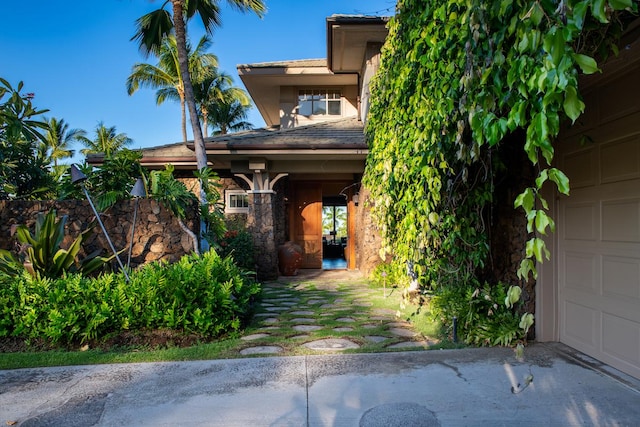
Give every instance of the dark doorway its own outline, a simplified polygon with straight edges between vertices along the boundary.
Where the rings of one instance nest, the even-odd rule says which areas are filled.
[[[347,246],[348,232],[347,209],[347,202],[345,198],[341,196],[331,196],[329,197],[323,197],[322,216],[322,268],[326,270],[335,269],[347,269],[347,262],[345,254]]]

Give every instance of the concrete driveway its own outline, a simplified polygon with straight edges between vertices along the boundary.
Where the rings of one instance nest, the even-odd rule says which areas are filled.
[[[516,361],[512,350],[504,348],[424,351],[347,355],[341,354],[184,362],[62,367],[0,371],[0,423],[4,425],[41,426],[413,426],[631,426],[640,425],[640,382],[561,345],[535,344],[527,348],[524,361]],[[529,375],[534,379],[525,387]]]

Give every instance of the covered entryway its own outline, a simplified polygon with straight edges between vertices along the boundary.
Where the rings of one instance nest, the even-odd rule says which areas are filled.
[[[303,249],[303,259],[301,268],[318,269],[324,268],[329,269],[340,268],[355,269],[355,203],[352,197],[355,193],[353,181],[335,180],[320,181],[314,180],[291,180],[290,183],[293,202],[290,206],[289,212],[290,218],[290,238]],[[335,216],[331,219],[334,223],[334,227],[325,227],[323,222],[327,208],[343,207],[346,218],[345,228],[342,235],[338,235],[335,225]],[[337,262],[344,259],[344,263]]]
[[[557,300],[559,340],[633,376],[640,377],[640,60],[636,51],[635,56],[629,54],[602,76],[596,76],[585,88],[586,113],[558,146],[557,157],[560,169],[567,173],[571,184],[570,197],[561,197],[557,204],[558,229],[557,238]]]

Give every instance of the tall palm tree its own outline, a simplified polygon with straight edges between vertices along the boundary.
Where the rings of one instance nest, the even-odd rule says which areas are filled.
[[[231,131],[245,130],[253,128],[252,124],[246,120],[248,113],[249,105],[244,105],[236,99],[232,99],[210,104],[208,111],[208,122],[213,129],[215,134],[226,134]]]
[[[221,24],[219,0],[165,0],[160,9],[151,12],[143,16],[136,21],[136,33],[131,40],[137,40],[142,51],[147,54],[159,51],[163,38],[173,32],[176,38],[180,72],[183,75],[185,98],[193,131],[196,161],[199,172],[207,168],[207,159],[203,135],[197,112],[191,77],[189,72],[186,36],[186,23],[195,16],[199,16],[207,33],[211,34],[215,27]],[[228,4],[240,11],[253,11],[259,16],[263,15],[266,10],[266,6],[262,0],[227,0]],[[200,194],[200,202],[206,205],[206,196],[202,188]],[[172,12],[168,12],[164,8],[169,2],[172,6]]]
[[[137,91],[140,86],[145,86],[156,90],[156,105],[162,104],[167,99],[179,101],[181,109],[181,121],[183,141],[187,141],[185,96],[184,81],[179,65],[176,39],[173,35],[163,38],[158,54],[158,64],[154,65],[143,63],[138,63],[133,66],[132,71],[126,82],[127,91],[130,96]],[[217,66],[217,58],[213,53],[204,53],[211,46],[211,38],[205,35],[200,40],[194,51],[187,41],[187,50],[189,66],[189,71],[193,79],[200,80],[207,76],[208,72]]]
[[[48,128],[41,142],[46,157],[53,163],[55,169],[58,169],[58,161],[72,157],[74,152],[70,147],[73,142],[77,141],[86,136],[86,132],[81,129],[69,129],[69,125],[62,119],[58,120],[57,118],[53,117],[46,120],[48,124]]]
[[[216,68],[212,68],[206,78],[199,80],[194,83],[194,94],[199,115],[202,120],[204,138],[208,138],[208,132],[210,111],[221,110],[221,106],[215,105],[221,103],[231,104],[235,101],[248,109],[251,104],[248,94],[242,89],[238,87],[232,86],[233,80],[229,74],[221,72]],[[212,127],[220,126],[220,123],[212,123]],[[216,118],[221,116],[218,111],[215,116]],[[241,118],[243,121],[246,117],[246,112]],[[248,127],[240,127],[245,130]]]
[[[80,136],[78,139],[86,148],[79,150],[83,155],[94,154],[103,154],[107,157],[111,157],[114,153],[131,144],[134,141],[124,133],[117,133],[115,126],[109,127],[105,126],[103,122],[99,122],[95,129],[95,139],[90,139],[85,136]]]

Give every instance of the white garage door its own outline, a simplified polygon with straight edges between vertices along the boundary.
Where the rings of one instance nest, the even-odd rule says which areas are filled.
[[[623,73],[592,90],[586,97],[589,112],[583,119],[581,129],[572,131],[571,137],[560,143],[557,157],[560,168],[566,172],[571,182],[571,195],[559,200],[558,237],[558,278],[560,334],[560,341],[640,379],[640,70],[636,66],[634,70]]]

